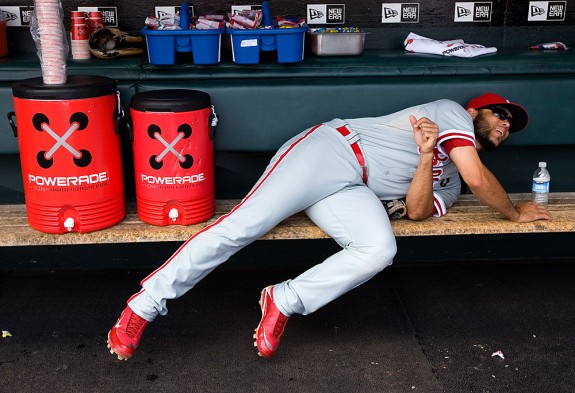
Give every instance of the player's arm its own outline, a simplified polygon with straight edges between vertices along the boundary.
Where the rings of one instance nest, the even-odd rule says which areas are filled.
[[[413,220],[421,220],[432,216],[434,212],[433,185],[433,171],[434,147],[437,141],[439,129],[436,124],[425,117],[418,119],[411,115],[410,120],[413,129],[416,143],[419,147],[420,156],[420,160],[413,179],[411,183],[406,196],[407,216]]]
[[[496,210],[512,221],[517,222],[529,222],[541,219],[551,219],[551,216],[545,207],[531,202],[527,202],[514,205],[501,185],[494,175],[484,166],[475,148],[471,146],[462,146],[453,148],[450,153],[450,157],[457,167],[463,179],[476,197],[484,204]]]

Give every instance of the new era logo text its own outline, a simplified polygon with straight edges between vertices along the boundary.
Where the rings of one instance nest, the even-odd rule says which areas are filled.
[[[307,4],[307,24],[345,24],[345,4]]]
[[[419,3],[382,3],[382,23],[419,23]]]
[[[344,5],[327,5],[327,23],[344,23]]]
[[[78,7],[78,11],[88,12],[95,11],[100,11],[102,14],[102,16],[104,27],[118,27],[118,16],[117,7]]]
[[[529,4],[529,8],[528,21],[564,21],[566,14],[566,9],[567,1],[551,1],[547,2],[543,1],[531,1]]]
[[[492,2],[457,2],[455,6],[454,22],[487,22],[491,21],[492,7]]]
[[[6,22],[6,26],[14,27],[25,26],[29,26],[31,22],[31,19],[34,8],[33,6],[2,6],[0,11],[3,15],[4,19]]]

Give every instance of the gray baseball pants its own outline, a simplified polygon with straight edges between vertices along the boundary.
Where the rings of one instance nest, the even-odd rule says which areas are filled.
[[[319,125],[303,132],[284,144],[272,159],[262,176],[247,196],[228,214],[194,236],[179,248],[168,261],[142,281],[142,289],[127,301],[131,309],[150,322],[159,314],[167,314],[167,301],[182,296],[214,269],[239,250],[261,237],[287,217],[304,210],[309,217],[341,246],[342,250],[293,279],[277,284],[274,289],[275,305],[286,315],[311,313],[371,278],[391,263],[396,252],[396,245],[390,222],[380,200],[362,181],[362,170],[347,140],[329,125]]]

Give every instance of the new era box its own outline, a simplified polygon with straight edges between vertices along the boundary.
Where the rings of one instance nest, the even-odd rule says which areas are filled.
[[[241,64],[258,64],[260,60],[260,51],[277,51],[277,59],[278,63],[293,63],[302,62],[304,55],[304,47],[305,33],[309,28],[305,27],[291,28],[257,29],[251,30],[227,29],[227,32],[230,36],[234,63]]]
[[[153,30],[146,27],[139,32],[146,38],[149,60],[150,64],[163,65],[170,65],[175,63],[175,52],[190,52],[194,64],[205,65],[217,64],[220,62],[221,44],[221,35],[225,32],[225,28],[204,30]]]

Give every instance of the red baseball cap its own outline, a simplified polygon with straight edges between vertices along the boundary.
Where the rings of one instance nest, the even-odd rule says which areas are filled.
[[[475,98],[474,98],[467,104],[466,109],[472,108],[477,109],[482,109],[491,106],[498,106],[503,107],[509,111],[512,117],[509,132],[516,132],[520,131],[526,127],[529,121],[528,113],[524,107],[518,104],[510,102],[510,101],[499,95],[494,93],[487,93]]]

